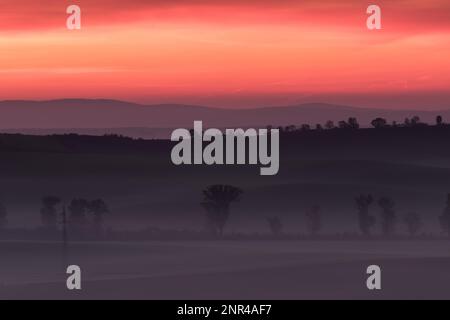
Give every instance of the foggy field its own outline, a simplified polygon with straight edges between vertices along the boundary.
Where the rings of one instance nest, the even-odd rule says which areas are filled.
[[[273,299],[305,299],[322,298],[353,299],[364,298],[373,299],[386,298],[390,299],[411,298],[429,299],[434,298],[450,298],[450,242],[441,240],[427,241],[208,241],[127,243],[111,242],[83,242],[71,243],[69,263],[79,265],[82,270],[82,291],[68,291],[65,287],[65,275],[62,267],[61,244],[48,242],[0,242],[0,298],[73,299],[85,298],[94,299]],[[366,290],[366,267],[372,264],[378,264],[382,270],[382,290],[377,292]]]

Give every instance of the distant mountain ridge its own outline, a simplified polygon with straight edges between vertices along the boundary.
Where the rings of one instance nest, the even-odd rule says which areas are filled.
[[[320,103],[314,103],[286,106],[243,109],[225,109],[191,105],[171,104],[147,105],[116,100],[100,99],[62,99],[60,100],[36,101],[12,100],[0,101],[0,131],[7,132],[21,132],[30,133],[34,132],[57,133],[62,133],[67,131],[98,134],[137,131],[147,131],[147,137],[160,134],[166,135],[168,129],[183,127],[191,127],[194,120],[203,120],[204,126],[221,128],[228,127],[236,127],[263,126],[270,125],[277,126],[324,123],[328,120],[336,121],[345,120],[349,117],[356,117],[362,126],[370,126],[371,120],[377,117],[382,117],[392,121],[402,122],[406,117],[419,116],[421,120],[433,124],[437,115],[441,115],[445,121],[450,119],[450,109],[438,111],[396,110],[366,108]]]

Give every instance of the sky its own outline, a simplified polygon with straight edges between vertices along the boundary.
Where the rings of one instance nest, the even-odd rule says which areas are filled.
[[[446,0],[333,0],[155,0],[96,0],[0,0],[0,100],[16,99],[106,98],[146,103],[181,103],[233,108],[286,105],[309,102],[339,103],[367,107],[430,109],[450,108],[450,1]],[[382,30],[368,30],[366,26],[367,8],[371,3],[381,7]],[[66,7],[73,4],[81,7],[81,30],[67,30],[66,25]]]

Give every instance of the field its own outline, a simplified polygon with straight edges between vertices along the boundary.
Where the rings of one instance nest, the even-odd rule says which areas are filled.
[[[6,207],[8,224],[0,233],[0,298],[125,299],[301,299],[325,298],[350,299],[450,298],[450,240],[444,240],[438,217],[450,206],[446,202],[450,187],[449,148],[450,126],[418,126],[394,128],[349,130],[344,129],[314,130],[284,133],[280,150],[280,174],[269,177],[259,176],[257,167],[175,166],[169,161],[171,143],[167,141],[137,140],[114,136],[94,137],[73,135],[40,137],[21,135],[0,135],[0,202]],[[67,291],[60,243],[42,241],[61,237],[45,237],[41,224],[42,196],[55,195],[61,198],[58,213],[75,198],[104,199],[111,211],[104,218],[105,241],[86,241],[95,238],[71,237],[68,263],[82,267],[82,291]],[[241,201],[232,204],[222,241],[187,236],[205,231],[205,212],[202,207],[202,190],[213,184],[230,184],[244,190]],[[360,237],[355,196],[371,193],[375,200],[368,210],[377,220],[370,241]],[[382,237],[382,211],[378,201],[382,197],[393,198],[396,221],[395,237]],[[323,227],[316,241],[308,240],[306,214],[315,204],[320,206]],[[366,268],[373,263],[382,268],[382,291],[369,291],[366,287]],[[422,219],[416,240],[409,239],[404,217],[413,211]],[[296,236],[271,240],[267,217],[280,217],[284,234]],[[134,237],[135,235],[168,230],[172,237]]]
[[[422,232],[437,234],[441,231],[438,218],[445,207],[447,195],[450,191],[450,153],[448,147],[450,136],[450,126],[348,130],[341,129],[286,133],[281,139],[280,154],[280,173],[275,176],[259,176],[259,166],[174,166],[170,160],[171,143],[167,141],[137,140],[115,137],[95,137],[71,135],[42,137],[21,135],[0,135],[0,201],[8,210],[9,228],[40,227],[41,198],[48,195],[57,195],[67,206],[73,198],[104,199],[112,212],[105,219],[106,227],[119,228],[134,228],[149,227],[201,229],[204,225],[204,211],[201,206],[202,190],[213,184],[231,184],[245,191],[240,202],[234,203],[227,227],[227,232],[268,232],[266,217],[277,215],[283,220],[286,232],[305,232],[303,216],[313,205],[321,206],[323,218],[323,233],[359,232],[354,198],[360,194],[372,194],[376,200],[386,196],[393,199],[399,222],[398,232],[405,233],[402,217],[409,212],[417,212],[423,220]],[[369,211],[377,217],[380,212],[379,206],[374,202]]]
[[[408,298],[417,299],[450,298],[450,258],[449,243],[443,240],[423,241],[375,241],[210,241],[122,243],[118,242],[71,242],[69,263],[79,265],[82,270],[82,291],[68,291],[65,287],[66,276],[62,270],[61,247],[60,243],[44,242],[0,242],[0,299],[22,298],[29,299],[107,299],[311,299],[316,298],[333,299],[395,299]],[[378,264],[382,270],[382,291],[370,291],[366,289],[366,267],[372,264]]]

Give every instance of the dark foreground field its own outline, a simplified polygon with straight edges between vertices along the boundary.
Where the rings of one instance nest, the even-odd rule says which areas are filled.
[[[441,215],[450,213],[450,148],[450,125],[435,126],[391,127],[376,129],[340,129],[299,131],[282,133],[280,149],[280,173],[275,176],[260,176],[258,166],[174,166],[170,160],[171,141],[136,140],[116,136],[96,137],[71,135],[42,137],[19,135],[0,135],[0,201],[5,209],[7,222],[0,234],[0,298],[75,299],[303,299],[324,298],[351,299],[450,298],[450,240],[442,240]],[[104,199],[110,209],[101,226],[108,236],[99,238],[107,241],[75,242],[74,239],[92,239],[92,225],[87,225],[91,238],[75,237],[69,230],[70,248],[70,263],[82,267],[82,291],[76,292],[66,290],[60,243],[37,240],[62,238],[58,232],[56,237],[44,237],[41,220],[42,198],[49,195],[61,197],[57,228],[61,229],[61,207],[76,199]],[[130,237],[141,232],[158,234],[162,230],[178,230],[182,235],[204,231],[206,216],[202,202],[204,189],[215,184],[236,186],[243,190],[241,201],[232,204],[222,241],[179,241],[182,237],[150,242],[148,237]],[[375,219],[371,242],[362,240],[355,197],[369,193],[375,198],[368,211]],[[386,212],[378,203],[384,197],[392,198],[393,207],[389,210],[395,218],[395,231],[391,241],[382,240],[383,217]],[[307,238],[308,224],[307,214],[317,204],[321,209],[320,241],[298,240]],[[382,268],[382,291],[373,292],[366,289],[366,268],[373,263]],[[299,235],[288,241],[269,241],[268,217],[280,217],[284,234]],[[409,212],[421,218],[416,240],[408,240],[405,218]],[[248,237],[231,240],[235,234],[244,234]],[[130,236],[110,237],[114,234],[125,235],[128,231]],[[264,238],[250,236],[263,234]],[[322,240],[334,236],[335,240]]]
[[[428,241],[240,241],[116,243],[79,242],[71,244],[70,263],[77,264],[82,268],[82,291],[68,291],[65,287],[65,275],[62,271],[60,244],[47,242],[0,242],[0,299],[24,298],[29,299],[134,299],[311,299],[316,298],[335,299],[395,299],[408,298],[417,299],[450,298],[450,254],[448,241],[440,240]],[[366,289],[366,267],[371,264],[378,264],[382,270],[382,290],[375,292]]]
[[[286,232],[305,232],[304,214],[314,205],[320,205],[323,219],[323,233],[359,232],[355,197],[361,194],[372,194],[375,200],[368,211],[379,219],[380,209],[376,202],[381,197],[389,197],[394,201],[398,224],[397,232],[405,234],[406,230],[402,222],[403,216],[409,212],[416,212],[423,221],[421,232],[440,234],[439,218],[446,205],[447,195],[450,191],[450,125],[355,130],[348,129],[314,130],[283,133],[280,139],[280,172],[274,176],[259,176],[259,166],[174,166],[170,159],[172,142],[156,140],[136,140],[114,136],[97,137],[72,135],[54,136],[0,135],[0,201],[8,211],[8,228],[40,227],[40,212],[43,197],[50,195],[58,196],[67,206],[73,198],[104,199],[110,209],[110,214],[105,217],[105,226],[115,229],[153,227],[201,230],[204,226],[205,211],[201,206],[203,189],[212,184],[229,184],[244,190],[241,201],[233,204],[226,232],[269,232],[266,217],[277,216],[284,222]],[[380,231],[378,223],[373,232],[378,235]]]

